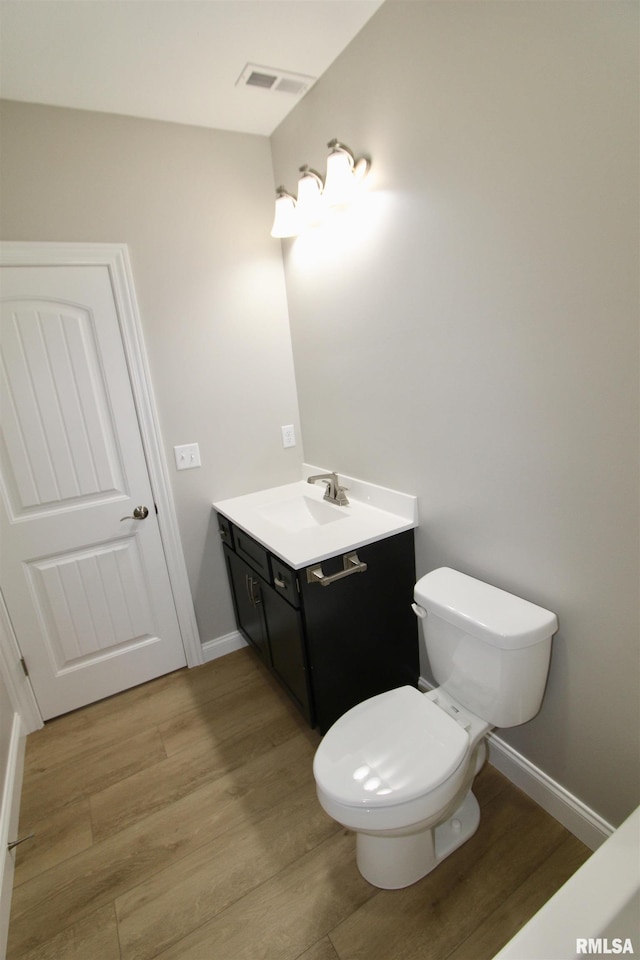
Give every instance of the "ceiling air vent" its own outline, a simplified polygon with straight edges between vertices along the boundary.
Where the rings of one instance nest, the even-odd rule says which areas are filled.
[[[278,78],[274,75],[260,72],[252,70],[246,80],[246,86],[255,86],[263,88],[270,89]]]
[[[296,96],[300,96],[312,86],[316,78],[310,76],[253,64],[247,64],[236,82],[236,86],[249,86],[271,91],[285,93]]]

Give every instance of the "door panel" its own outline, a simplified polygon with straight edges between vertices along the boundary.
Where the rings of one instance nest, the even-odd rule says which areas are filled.
[[[3,323],[3,350],[7,374],[3,381],[2,414],[7,451],[5,473],[14,519],[33,509],[123,491],[123,472],[117,449],[104,376],[100,366],[91,315],[86,310],[60,305],[56,311],[48,310],[43,302],[32,301],[16,304],[12,322]]]
[[[0,581],[43,717],[48,718],[184,665],[186,661],[171,591],[108,271],[102,266],[2,267],[1,278],[2,432],[0,438],[0,475],[3,547],[0,558]],[[132,519],[133,507],[144,504],[150,510],[145,520]]]
[[[148,630],[153,623],[153,616],[144,587],[144,569],[135,538],[28,564],[28,575],[37,613],[43,626],[43,634],[50,658],[59,672],[74,667],[80,661],[98,652],[127,643],[132,647],[150,638]]]

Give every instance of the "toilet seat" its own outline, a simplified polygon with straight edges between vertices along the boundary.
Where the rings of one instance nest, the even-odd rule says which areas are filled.
[[[411,686],[404,686],[369,699],[349,710],[328,731],[318,748],[314,761],[314,775],[319,786],[337,802],[349,807],[386,807],[403,804],[429,793],[452,776],[469,752],[470,740],[467,731],[423,694]]]

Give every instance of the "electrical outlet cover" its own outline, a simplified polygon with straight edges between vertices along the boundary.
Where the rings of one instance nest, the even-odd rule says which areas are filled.
[[[283,447],[294,447],[296,443],[294,425],[290,424],[285,426],[286,425],[281,426]]]

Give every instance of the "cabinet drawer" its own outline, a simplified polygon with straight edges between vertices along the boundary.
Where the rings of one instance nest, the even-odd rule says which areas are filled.
[[[274,587],[279,594],[284,597],[295,607],[299,607],[300,603],[296,573],[277,558],[272,555],[271,560]]]
[[[217,517],[219,530],[221,541],[231,547],[234,545],[233,532],[233,528],[231,523],[227,518],[218,513]]]
[[[268,581],[270,580],[269,560],[267,551],[258,543],[238,528],[234,526],[233,531],[236,552],[240,556],[248,563]]]

